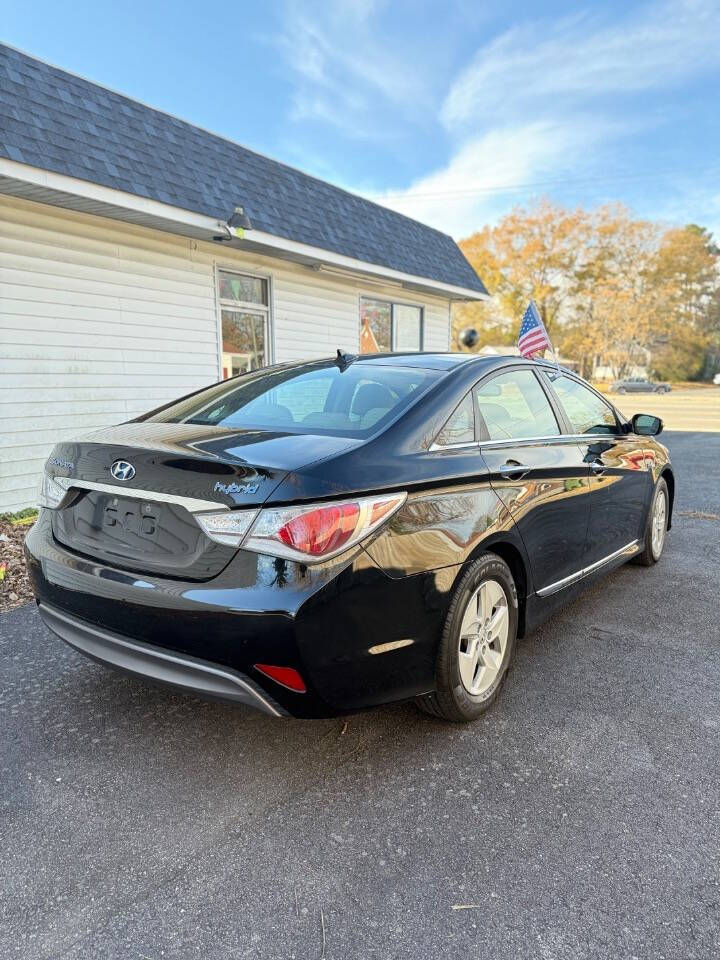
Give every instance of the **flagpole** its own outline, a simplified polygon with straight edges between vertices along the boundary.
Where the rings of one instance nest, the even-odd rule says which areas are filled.
[[[548,336],[548,340],[550,343],[550,347],[553,359],[555,363],[558,374],[562,373],[560,367],[557,357],[554,346]]]

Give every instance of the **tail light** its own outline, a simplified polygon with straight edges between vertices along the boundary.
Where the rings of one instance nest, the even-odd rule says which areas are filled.
[[[232,546],[239,546],[250,527],[258,512],[256,509],[251,511],[236,511],[213,514],[204,514],[196,516],[198,522],[208,537],[216,542]]]
[[[41,478],[38,500],[38,505],[50,509],[56,509],[67,494],[67,489],[57,483],[53,477],[44,472]]]
[[[196,518],[208,536],[216,541],[253,551],[308,563],[324,561],[356,544],[373,532],[405,502],[407,494],[403,492],[395,494],[260,510],[200,515]]]

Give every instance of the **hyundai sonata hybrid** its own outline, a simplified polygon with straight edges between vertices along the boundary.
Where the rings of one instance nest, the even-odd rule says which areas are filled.
[[[414,698],[423,710],[451,721],[473,721],[494,702],[510,667],[516,642],[590,583],[632,558],[649,567],[660,559],[672,514],[675,480],[667,449],[655,439],[663,424],[652,415],[638,414],[629,421],[602,396],[570,371],[544,362],[505,357],[421,353],[351,356],[338,351],[337,358],[278,365],[217,383],[124,424],[55,446],[44,470],[39,518],[26,539],[27,560],[41,616],[51,631],[96,661],[200,694],[248,704],[275,716],[324,717]]]

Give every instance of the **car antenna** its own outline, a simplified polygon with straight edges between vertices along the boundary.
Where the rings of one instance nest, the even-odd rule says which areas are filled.
[[[357,356],[345,352],[339,347],[334,362],[342,373],[353,361],[357,360]]]

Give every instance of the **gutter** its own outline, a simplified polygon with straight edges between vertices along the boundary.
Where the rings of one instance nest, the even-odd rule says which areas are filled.
[[[0,157],[0,193],[167,232],[208,242],[219,232],[227,231],[226,224],[211,217],[148,198]],[[489,300],[489,295],[474,290],[403,272],[253,229],[244,233],[242,237],[234,237],[223,246],[301,263],[313,269],[357,279],[368,278],[395,284],[409,290],[438,295],[451,300],[464,301]]]

